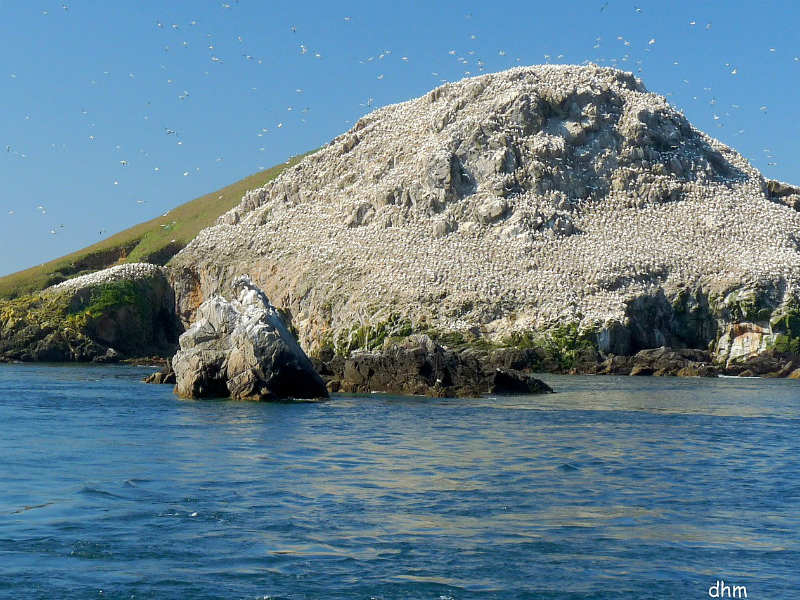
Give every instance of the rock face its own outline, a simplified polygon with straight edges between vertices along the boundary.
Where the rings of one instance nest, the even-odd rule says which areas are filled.
[[[630,375],[659,375],[700,376],[715,377],[719,371],[711,362],[711,358],[708,352],[690,349],[676,349],[661,347],[653,349],[642,350],[633,357]]]
[[[197,312],[197,321],[180,338],[180,349],[175,356],[172,363],[176,379],[176,394],[188,398],[211,397],[229,397],[247,400],[275,400],[289,398],[309,399],[327,397],[326,387],[309,360],[292,335],[280,314],[269,302],[264,293],[253,284],[248,277],[238,277],[232,287],[238,298],[230,302],[219,296],[214,296],[202,304]]]
[[[354,353],[340,364],[340,379],[335,377],[337,369],[335,365],[329,372],[332,376],[329,386],[332,390],[347,393],[367,393],[374,391],[442,397],[459,397],[480,396],[488,393],[499,394],[531,394],[552,392],[551,388],[538,379],[514,369],[498,368],[488,371],[485,360],[473,353],[460,353],[445,349],[425,335],[412,335],[401,342],[389,345],[379,352],[362,352]]]
[[[70,280],[47,289],[40,293],[0,302],[0,356],[16,360],[113,362],[125,357],[160,356],[172,355],[182,326],[175,313],[175,296],[163,268],[151,264],[135,263],[122,265]]]
[[[167,384],[176,385],[176,376],[171,364],[158,371],[142,379],[144,382],[150,384]]]
[[[291,314],[302,345],[310,351],[374,349],[389,324],[403,321],[412,332],[475,333],[495,345],[511,337],[571,323],[592,334],[599,352],[628,355],[659,346],[710,348],[722,362],[744,359],[745,341],[717,344],[730,325],[748,323],[769,331],[766,346],[799,339],[776,314],[800,314],[800,218],[795,187],[768,181],[739,154],[696,129],[661,96],[650,92],[630,73],[593,66],[546,65],[519,68],[444,85],[415,100],[382,108],[361,119],[353,128],[264,187],[247,193],[239,205],[202,233],[170,262],[181,316],[187,324],[202,301],[225,289],[240,272],[248,272],[276,303]]]

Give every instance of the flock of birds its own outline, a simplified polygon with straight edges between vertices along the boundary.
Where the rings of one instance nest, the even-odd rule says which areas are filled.
[[[593,58],[597,64],[629,69],[640,76],[645,70],[645,56],[657,46],[657,38],[651,37],[644,48],[636,49],[634,42],[619,34],[609,45],[600,37],[594,38],[592,51],[608,46],[614,56]],[[186,30],[199,30],[201,26],[197,19],[191,19],[185,24],[154,19],[154,28],[165,31],[162,49],[165,54],[197,44],[198,36],[187,36]],[[484,73],[488,67],[477,41],[479,36],[477,31],[468,34],[470,48],[460,51],[449,47],[446,54],[453,59],[460,76],[468,77]],[[220,54],[216,40],[220,37],[210,32],[199,38],[206,47],[208,62],[218,68],[232,60],[241,60],[263,65],[266,59],[249,51],[241,35],[235,37],[241,48],[240,57]],[[264,138],[274,131],[305,123],[311,107],[299,102],[304,96],[304,90],[298,86],[295,91],[299,104],[286,106],[287,115],[298,115],[297,120],[279,118],[269,126],[256,128],[255,135],[259,138]],[[375,78],[379,82],[391,73],[390,61],[395,59],[404,64],[414,61],[409,55],[394,53],[391,49],[385,48],[372,55],[357,59],[361,65],[381,65],[376,71]],[[321,61],[324,57],[321,49],[314,47],[302,39],[302,30],[295,25],[287,24],[296,52]],[[711,88],[705,87],[703,91],[712,110],[715,123],[720,127],[742,107],[736,105],[724,110],[720,108]],[[136,157],[115,158],[121,169],[127,169],[132,162],[150,160],[150,153],[141,148]],[[165,125],[162,132],[179,147],[185,142],[176,128]],[[96,143],[98,134],[87,110],[81,108],[81,114],[90,120],[87,124],[90,132],[87,136],[88,143]],[[29,158],[29,153],[7,143],[5,153],[20,158]],[[497,56],[507,58],[511,65],[522,63],[522,57],[513,58],[509,49],[497,49]],[[688,20],[688,27],[710,30],[713,23]],[[177,102],[190,102],[190,90],[176,89]],[[566,60],[563,54],[544,54],[542,58],[547,63]],[[774,153],[768,148],[763,151],[768,165],[777,165]],[[372,109],[376,100],[370,95],[360,104],[360,108]],[[220,2],[220,9],[229,12],[237,7],[238,2]],[[182,174],[185,178],[201,170],[200,165],[182,170]],[[448,82],[443,72],[434,71],[430,74],[441,83]],[[64,229],[64,224],[49,227],[48,232],[54,236]],[[726,64],[725,67],[733,77],[739,72],[735,64]],[[598,13],[608,13],[609,2],[598,5]],[[138,206],[146,206],[147,200],[140,198],[134,200]],[[175,77],[165,79],[170,89],[175,85]],[[631,9],[637,14],[645,12],[641,7],[633,5]],[[8,208],[8,216],[14,216],[20,208]],[[69,13],[69,4],[60,4],[62,12]],[[113,186],[119,186],[122,177],[113,177]],[[117,155],[122,151],[121,145],[115,145],[113,153]],[[154,174],[161,173],[161,167],[156,165],[151,168]],[[352,16],[342,16],[344,23],[352,23]],[[41,15],[46,18],[50,13],[49,9],[41,9]],[[471,23],[473,14],[467,13],[464,18]],[[267,145],[259,145],[258,152],[265,152]],[[215,157],[215,163],[222,163],[224,157]],[[89,83],[94,87],[100,78],[95,78]],[[107,232],[105,227],[98,231],[101,237]],[[145,114],[144,120],[154,119],[153,115]],[[126,75],[133,80],[137,75],[132,72]],[[764,105],[759,109],[766,113],[769,108]],[[769,53],[776,53],[776,48],[768,48]],[[111,76],[108,71],[103,71],[103,77]],[[11,73],[11,78],[16,79],[17,73]],[[794,57],[793,61],[800,62],[800,57]],[[618,48],[623,51],[618,56]]]
[[[564,320],[595,324],[623,318],[626,304],[633,298],[660,288],[670,290],[731,285],[770,286],[792,294],[800,291],[800,256],[796,234],[800,229],[800,214],[766,196],[764,178],[738,153],[693,128],[662,96],[649,93],[630,75],[612,68],[547,65],[519,68],[447,84],[418,99],[380,109],[360,120],[351,130],[268,185],[245,195],[240,205],[221,217],[217,226],[204,230],[175,260],[177,265],[209,271],[222,292],[227,279],[246,269],[265,287],[269,297],[292,306],[306,344],[315,338],[313,315],[325,314],[324,306],[336,305],[334,328],[348,328],[365,312],[377,321],[393,312],[427,316],[444,331],[484,324],[498,335]],[[502,208],[487,217],[485,206],[498,204]]]

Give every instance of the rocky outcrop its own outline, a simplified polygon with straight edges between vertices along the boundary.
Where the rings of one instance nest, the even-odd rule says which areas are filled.
[[[552,388],[540,380],[528,374],[513,370],[498,369],[488,375],[488,394],[509,395],[551,393],[553,392]]]
[[[142,379],[144,382],[150,384],[167,384],[176,385],[176,376],[171,364],[171,363],[162,369]]]
[[[340,371],[332,359],[325,370],[329,375],[329,390],[347,393],[367,393],[375,391],[441,397],[473,397],[488,394],[531,394],[553,392],[550,387],[530,375],[514,369],[502,368],[488,368],[485,358],[473,352],[458,352],[446,349],[425,335],[413,335],[400,342],[390,344],[379,351],[354,353],[339,363]]]
[[[676,349],[664,347],[642,350],[632,357],[630,375],[653,375],[660,376],[667,375],[716,377],[718,370],[712,363],[709,353],[694,349]]]
[[[35,294],[0,302],[0,355],[10,359],[26,361],[82,361],[113,362],[126,357],[165,356],[174,353],[181,324],[175,313],[175,296],[163,268],[148,264],[135,263],[122,265],[70,280]]]
[[[800,188],[786,183],[774,180],[766,180],[766,186],[770,199],[790,207],[796,211],[800,211]]]
[[[632,356],[609,355],[599,366],[596,372],[599,374],[640,376],[644,375],[665,376],[700,377],[716,377],[721,370],[712,363],[710,354],[706,351],[694,349],[660,347],[658,348],[642,350]]]
[[[399,319],[408,322],[413,332],[476,333],[484,342],[500,345],[511,336],[568,324],[597,333],[598,352],[619,355],[662,346],[708,349],[732,323],[769,321],[770,315],[744,317],[725,305],[727,294],[756,291],[766,308],[776,309],[800,293],[800,214],[794,208],[796,187],[767,181],[743,156],[694,128],[682,114],[629,73],[593,66],[546,65],[520,68],[446,84],[417,99],[379,109],[359,121],[355,127],[266,186],[252,191],[172,260],[181,314],[189,320],[197,306],[245,270],[292,319],[302,345],[314,354],[330,346],[340,352],[375,347],[376,341],[359,333]]]
[[[776,336],[766,324],[766,326],[748,322],[728,324],[725,331],[716,344],[716,355],[719,362],[729,366],[736,363],[741,363],[762,354],[774,345]]]
[[[309,399],[327,397],[328,393],[324,383],[291,333],[279,312],[272,306],[263,292],[254,285],[248,277],[238,277],[232,287],[238,298],[229,301],[220,296],[214,296],[203,303],[197,311],[197,320],[180,338],[180,348],[172,362],[176,378],[176,394],[188,398],[213,397],[227,397],[246,400],[277,400],[289,398]]]

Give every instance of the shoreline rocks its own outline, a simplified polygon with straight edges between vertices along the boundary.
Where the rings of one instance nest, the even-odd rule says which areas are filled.
[[[142,379],[143,383],[154,384],[167,384],[176,385],[176,375],[170,363],[161,369]]]
[[[460,353],[445,349],[425,335],[412,335],[379,351],[373,352],[356,352],[346,359],[324,363],[321,370],[328,376],[328,389],[333,392],[350,393],[369,393],[375,391],[390,393],[439,397],[473,397],[488,394],[531,394],[552,392],[551,388],[539,380],[518,370],[501,368],[487,369],[486,364],[479,356],[466,352]]]
[[[172,361],[176,381],[175,392],[180,396],[188,398],[215,397],[227,397],[244,400],[314,399],[327,397],[328,393],[324,383],[291,333],[279,312],[269,302],[265,294],[250,281],[248,276],[236,278],[232,287],[238,298],[229,302],[220,296],[213,296],[199,307],[195,324],[179,338],[180,348]]]

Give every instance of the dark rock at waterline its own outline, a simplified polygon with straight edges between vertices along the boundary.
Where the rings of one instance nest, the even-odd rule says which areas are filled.
[[[463,397],[478,396],[488,393],[542,393],[552,391],[546,384],[528,375],[515,370],[497,368],[487,371],[485,358],[476,353],[466,351],[460,353],[446,349],[425,335],[412,335],[404,340],[374,352],[356,352],[345,360],[340,379],[331,378],[328,383],[328,390],[349,393],[366,393],[374,391],[441,397]]]
[[[497,369],[495,372],[489,375],[489,393],[502,395],[519,394],[530,394],[549,393],[553,392],[552,388],[540,380],[530,375],[514,370]]]
[[[770,349],[762,353],[740,361],[729,363],[722,371],[727,375],[750,376],[758,376],[772,378],[779,378],[788,377],[800,367],[800,356],[787,352],[780,352],[774,349]]]
[[[641,350],[633,357],[630,375],[651,375],[662,376],[666,375],[679,376],[716,376],[719,370],[711,364],[711,358],[708,352],[696,349],[689,349],[661,347],[651,349]]]
[[[289,330],[281,315],[270,303],[265,294],[246,277],[241,277],[234,281],[233,288],[239,298],[229,302],[220,296],[214,296],[199,306],[196,323],[179,338],[180,348],[172,362],[176,380],[175,390],[178,395],[189,398],[210,397],[228,397],[247,400],[277,400],[289,398],[311,399],[328,397],[328,393],[323,381]]]
[[[691,363],[679,369],[675,374],[680,377],[717,377],[719,374],[719,369],[713,365],[698,363]]]
[[[546,357],[535,350],[530,348],[523,349],[513,348],[499,348],[489,353],[485,363],[487,369],[501,369],[521,371],[535,369],[539,367]]]
[[[615,375],[626,375],[630,374],[633,364],[633,357],[629,356],[611,354],[599,365],[598,374]]]
[[[783,365],[779,370],[770,372],[764,374],[765,377],[778,378],[782,378],[791,377],[791,374],[799,368],[800,368],[800,359],[794,358],[786,362]]]
[[[97,356],[91,360],[92,362],[99,363],[117,363],[122,359],[122,355],[117,351],[113,348],[108,348],[104,354]]]
[[[711,363],[711,358],[708,352],[697,349],[659,347],[640,351],[632,356],[609,355],[600,365],[596,373],[603,374],[640,376],[693,376],[714,377],[718,375],[719,369]]]

